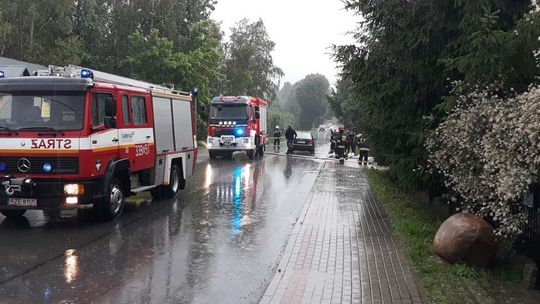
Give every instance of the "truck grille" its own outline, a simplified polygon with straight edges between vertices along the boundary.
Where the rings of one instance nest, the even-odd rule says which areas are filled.
[[[79,157],[57,157],[53,158],[49,157],[40,157],[0,156],[0,168],[5,164],[5,169],[2,173],[14,174],[19,173],[36,174],[43,173],[48,173],[43,169],[45,164],[49,164],[51,168],[49,173],[58,174],[75,174],[79,173]],[[31,167],[26,172],[19,170],[18,166],[20,159],[25,159],[29,161]]]
[[[215,131],[216,137],[221,137],[223,135],[234,135],[234,129],[230,128],[221,128],[223,129],[218,129]]]

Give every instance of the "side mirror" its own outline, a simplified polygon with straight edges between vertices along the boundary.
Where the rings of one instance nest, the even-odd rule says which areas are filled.
[[[108,117],[112,117],[116,116],[116,103],[114,99],[112,98],[107,98],[105,101],[105,116]]]
[[[260,119],[260,112],[255,112],[255,119]]]
[[[108,116],[104,117],[104,124],[105,128],[110,129],[115,129],[117,126],[117,121],[115,117],[113,116]]]

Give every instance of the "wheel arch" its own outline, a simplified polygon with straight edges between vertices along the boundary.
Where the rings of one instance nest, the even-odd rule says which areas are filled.
[[[129,194],[131,188],[130,175],[130,164],[129,159],[120,159],[118,160],[109,162],[103,180],[101,187],[101,194],[105,195],[107,193],[110,183],[115,179],[113,178],[118,178],[122,183],[125,189],[125,195]]]
[[[185,189],[185,176],[186,176],[185,172],[187,164],[182,156],[180,156],[171,160],[171,168],[176,165],[179,170],[179,182],[180,182],[179,186],[181,190]]]

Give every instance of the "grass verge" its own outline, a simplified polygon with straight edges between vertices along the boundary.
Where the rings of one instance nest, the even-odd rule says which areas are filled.
[[[462,264],[449,264],[440,259],[433,251],[432,244],[435,233],[444,219],[438,215],[433,205],[429,203],[426,197],[418,193],[412,193],[401,190],[387,178],[384,172],[369,169],[364,171],[368,177],[372,189],[379,203],[383,205],[392,222],[395,232],[408,251],[413,266],[417,272],[427,297],[431,303],[527,303],[529,299],[525,291],[516,292],[520,269],[510,263],[500,263],[493,269],[488,270],[472,267]]]

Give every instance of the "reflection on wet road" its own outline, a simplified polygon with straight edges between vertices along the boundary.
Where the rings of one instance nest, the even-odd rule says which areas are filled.
[[[66,220],[51,223],[41,212],[28,212],[25,221],[13,222],[0,217],[0,303],[254,303],[260,299],[271,277],[294,224],[314,183],[320,162],[309,158],[274,156],[267,155],[263,160],[249,161],[242,154],[231,160],[202,161],[198,164],[197,171],[178,200],[149,202],[145,198],[137,197],[137,206],[130,207],[118,221],[110,223],[97,223],[87,220]]]

